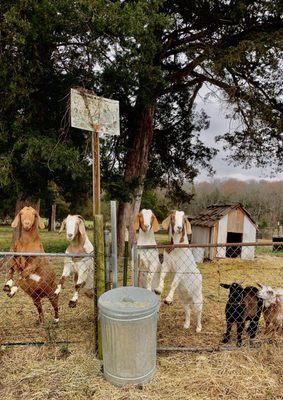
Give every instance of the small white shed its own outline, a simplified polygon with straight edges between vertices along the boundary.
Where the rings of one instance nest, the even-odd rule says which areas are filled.
[[[212,205],[198,215],[190,219],[192,230],[192,236],[191,243],[208,244],[240,243],[243,242],[255,242],[257,229],[255,221],[241,203],[233,203],[231,204],[218,204]],[[228,246],[226,247],[213,247],[205,249],[205,257],[210,259],[219,258],[234,258],[239,257],[243,259],[254,259],[254,247],[244,247]]]

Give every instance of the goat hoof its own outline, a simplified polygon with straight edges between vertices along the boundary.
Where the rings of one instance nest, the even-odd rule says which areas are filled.
[[[167,305],[171,305],[172,303],[172,301],[170,300],[164,300],[164,303]]]
[[[77,302],[72,300],[70,300],[69,303],[69,307],[71,308],[75,308],[77,306]]]
[[[154,291],[156,295],[161,295],[161,291],[156,289]]]
[[[228,337],[224,336],[222,340],[223,345],[224,344],[227,344],[228,343],[230,339]]]
[[[59,318],[54,318],[54,323],[57,324],[59,323]]]
[[[8,292],[7,295],[9,298],[13,298],[15,294],[15,291],[14,293]]]
[[[190,328],[190,324],[184,324],[184,326],[183,326],[185,330],[188,330]]]
[[[3,288],[3,291],[9,293],[11,289],[9,285],[5,285]]]
[[[196,329],[196,333],[200,333],[202,329],[202,327],[197,327]]]

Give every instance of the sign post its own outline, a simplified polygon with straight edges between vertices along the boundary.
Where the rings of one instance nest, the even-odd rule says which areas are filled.
[[[97,305],[98,299],[105,291],[105,277],[104,254],[103,227],[103,218],[101,214],[100,199],[100,157],[99,134],[108,135],[120,135],[119,112],[119,102],[111,99],[102,98],[97,96],[92,92],[82,88],[75,88],[71,90],[71,126],[80,129],[92,132],[92,155],[93,163],[92,167],[93,189],[93,210],[94,232],[94,287],[95,291],[94,306],[94,314],[96,331],[95,332],[95,347],[99,358],[102,359],[102,345],[101,330],[98,318],[98,309]]]

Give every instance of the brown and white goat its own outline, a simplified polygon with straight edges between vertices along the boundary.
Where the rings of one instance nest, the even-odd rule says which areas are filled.
[[[141,277],[141,286],[149,290],[154,290],[157,286],[159,282],[159,276],[161,265],[159,259],[159,253],[157,249],[140,249],[139,252],[140,261],[142,266]],[[134,220],[133,227],[135,231],[139,230],[137,242],[137,245],[157,245],[155,238],[154,233],[159,230],[159,224],[157,219],[154,213],[149,209],[142,209],[136,216]]]
[[[72,298],[69,302],[69,307],[73,308],[76,307],[80,291],[90,297],[93,296],[93,290],[94,286],[93,282],[94,276],[94,272],[93,257],[74,257],[76,258],[65,257],[63,272],[56,290],[56,294],[60,293],[64,285],[65,280],[73,271],[75,278],[75,291]],[[93,253],[93,246],[88,237],[86,231],[83,218],[79,215],[68,215],[62,224],[59,233],[61,233],[65,227],[66,229],[66,238],[70,243],[66,250],[66,254],[71,253]]]
[[[272,287],[259,284],[260,289],[259,290],[258,295],[263,301],[263,314],[265,322],[265,333],[275,332],[282,331],[283,325],[283,289],[273,289]]]
[[[56,276],[47,259],[42,257],[37,257],[15,256],[11,261],[10,268],[8,274],[8,280],[4,287],[4,291],[6,291],[9,297],[13,297],[18,290],[18,286],[27,293],[32,299],[39,313],[39,321],[43,322],[43,313],[41,301],[44,297],[48,298],[54,310],[55,316],[55,322],[59,322],[58,307],[58,297],[55,293],[56,285]],[[19,252],[44,252],[38,233],[38,227],[44,229],[44,224],[37,211],[30,207],[24,207],[17,215],[12,223],[12,228],[20,227],[20,234],[19,238],[12,247],[10,251]],[[14,283],[14,275],[15,271],[19,274],[19,278]]]
[[[164,281],[168,272],[174,272],[174,277],[169,292],[165,300],[165,304],[172,304],[175,291],[176,291],[181,302],[185,313],[185,319],[184,328],[189,330],[190,324],[190,306],[195,311],[197,319],[196,332],[201,332],[202,326],[201,320],[203,304],[202,285],[202,276],[197,267],[196,261],[190,248],[188,247],[181,248],[175,247],[170,253],[164,252],[164,259],[161,270],[159,285],[155,290],[156,294],[161,294],[164,288]],[[188,236],[191,232],[191,226],[183,211],[172,211],[169,215],[162,223],[163,228],[169,231],[169,238],[172,245],[179,244],[188,244]]]

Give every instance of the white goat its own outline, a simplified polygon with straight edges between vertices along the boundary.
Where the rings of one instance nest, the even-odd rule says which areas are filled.
[[[94,274],[93,257],[82,258],[76,257],[74,258],[66,257],[64,261],[64,269],[55,293],[59,294],[64,284],[65,278],[69,276],[73,272],[75,276],[75,291],[73,296],[69,303],[69,307],[74,308],[77,304],[79,293],[83,293],[89,296],[89,297],[93,295],[93,284]],[[61,233],[65,227],[66,229],[66,239],[71,242],[66,250],[66,254],[71,253],[93,253],[93,246],[88,237],[86,231],[83,218],[78,215],[68,215],[66,219],[62,223],[59,233]]]
[[[283,326],[283,289],[273,289],[272,287],[259,284],[260,289],[257,296],[263,299],[263,312],[265,323],[265,334],[272,330],[276,331],[277,330],[281,330]]]
[[[159,279],[158,274],[160,270],[161,265],[159,259],[159,254],[157,249],[140,249],[139,254],[141,266],[141,286],[149,290],[153,290],[157,287]],[[149,209],[143,209],[140,213],[136,215],[133,225],[135,231],[139,230],[137,245],[156,245],[154,233],[159,230],[159,224],[157,219],[153,212]]]
[[[165,300],[165,304],[171,304],[176,289],[185,312],[185,319],[184,328],[189,330],[190,324],[190,304],[195,311],[197,318],[196,332],[200,332],[202,328],[201,320],[203,303],[202,288],[202,275],[198,269],[193,255],[191,249],[187,248],[174,248],[170,253],[164,252],[164,260],[161,269],[159,287],[154,291],[158,294],[161,294],[164,288],[164,282],[166,275],[169,271],[175,273],[169,292]],[[183,211],[173,211],[162,223],[163,228],[169,231],[169,237],[172,244],[188,244],[188,239],[187,235],[191,233],[191,227]]]

